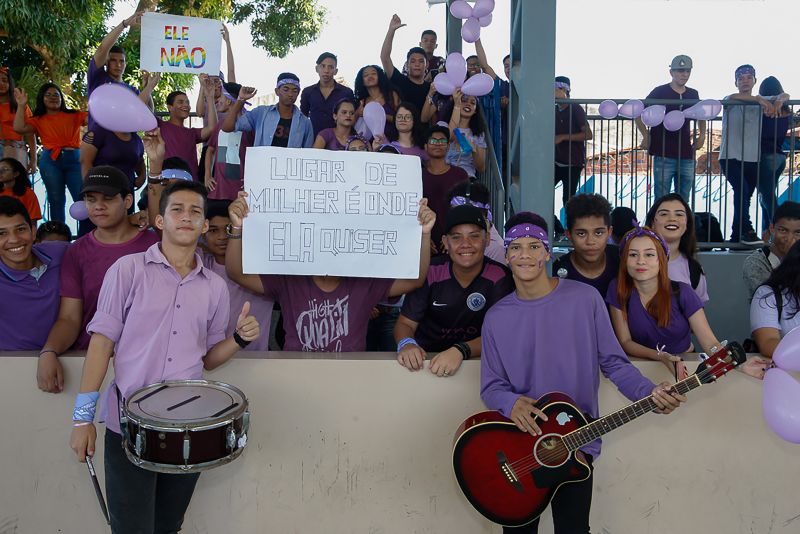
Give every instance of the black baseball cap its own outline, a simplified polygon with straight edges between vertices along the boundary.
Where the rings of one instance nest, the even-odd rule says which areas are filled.
[[[437,132],[444,134],[447,139],[450,139],[450,129],[446,126],[437,123],[429,128],[427,134],[426,141],[431,138],[432,135]]]
[[[83,187],[80,193],[83,195],[88,192],[97,192],[105,195],[112,196],[119,194],[125,196],[131,193],[129,181],[128,177],[120,170],[112,166],[96,166],[90,170],[84,180]]]
[[[471,205],[459,205],[450,208],[447,212],[445,218],[445,233],[448,234],[453,227],[463,224],[472,224],[477,226],[481,229],[486,230],[487,226],[485,217],[481,209]]]

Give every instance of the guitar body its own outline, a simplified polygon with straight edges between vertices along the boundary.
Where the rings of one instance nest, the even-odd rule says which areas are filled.
[[[580,453],[576,456],[565,445],[561,437],[589,423],[569,396],[560,393],[549,393],[540,398],[536,405],[549,417],[547,421],[535,420],[543,433],[537,438],[519,430],[513,422],[495,411],[482,412],[472,416],[462,423],[455,435],[453,458],[455,474],[463,493],[476,510],[492,522],[511,527],[523,526],[536,520],[544,511],[561,485],[584,480],[590,476],[592,470]]]

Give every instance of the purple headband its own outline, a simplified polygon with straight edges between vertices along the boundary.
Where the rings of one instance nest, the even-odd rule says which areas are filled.
[[[491,208],[489,204],[474,201],[463,196],[454,196],[450,202],[450,206],[469,205],[482,209],[487,210],[487,219],[491,222],[493,222]]]
[[[541,241],[549,253],[550,247],[547,231],[532,223],[521,223],[508,230],[504,239],[504,246],[507,248],[514,240],[525,237],[529,237],[537,239]]]
[[[276,88],[280,88],[284,85],[290,84],[295,86],[299,89],[300,89],[300,85],[299,81],[292,78],[283,78],[277,82]]]
[[[562,82],[555,82],[554,84],[554,88],[557,89],[562,89],[566,91],[566,92],[570,92],[570,88],[569,84]]]
[[[640,226],[638,220],[632,219],[634,227],[624,235],[619,245],[620,250],[624,248],[628,241],[634,238],[639,237],[648,236],[657,240],[662,246],[668,260],[670,254],[669,247],[664,239],[650,228]]]
[[[742,65],[736,69],[735,74],[735,81],[738,81],[739,77],[745,74],[750,74],[755,77],[756,72],[754,68],[750,65]]]
[[[238,100],[238,96],[234,96],[229,93],[225,88],[224,83],[221,87],[221,95],[227,99],[231,101],[235,102]],[[244,101],[244,105],[246,106],[250,106],[253,104],[249,101]]]
[[[359,134],[355,134],[348,137],[345,147],[345,150],[349,150],[351,143],[358,140],[364,143],[367,147],[367,151],[371,151],[371,146],[367,139],[363,136]]]

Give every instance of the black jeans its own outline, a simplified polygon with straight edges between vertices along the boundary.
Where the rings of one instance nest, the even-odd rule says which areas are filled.
[[[113,534],[167,534],[176,533],[181,530],[184,515],[190,501],[200,473],[184,474],[169,474],[152,472],[138,467],[129,461],[121,445],[121,435],[106,429],[104,462],[107,500]]]
[[[575,195],[579,184],[581,174],[583,169],[583,165],[567,166],[563,166],[555,165],[554,172],[554,185],[558,185],[559,182],[563,182],[562,195],[562,200],[564,207],[570,198]]]
[[[553,518],[555,534],[590,534],[589,519],[592,495],[593,481],[593,473],[587,480],[562,485],[557,492],[550,505]],[[503,534],[538,534],[539,519],[522,527],[503,527]]]

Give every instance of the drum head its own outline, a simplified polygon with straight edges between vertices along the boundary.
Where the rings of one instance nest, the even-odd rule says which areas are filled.
[[[198,380],[174,381],[148,386],[137,391],[126,401],[125,406],[128,416],[145,423],[149,423],[173,427],[180,427],[212,424],[219,421],[230,420],[241,414],[246,407],[247,402],[241,391],[227,384]]]

